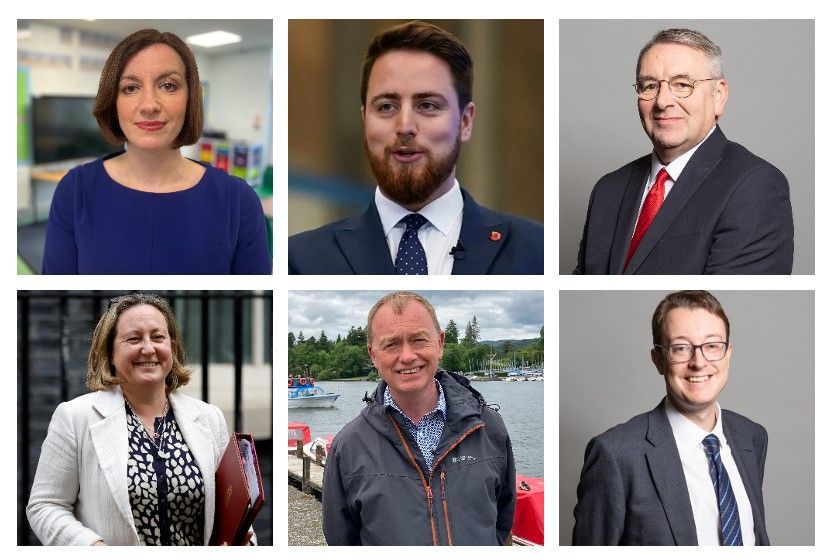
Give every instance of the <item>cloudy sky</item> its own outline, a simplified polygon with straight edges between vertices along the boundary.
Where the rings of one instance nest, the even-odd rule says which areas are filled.
[[[475,315],[480,327],[480,340],[492,340],[537,338],[543,323],[543,291],[418,291],[435,306],[440,325],[444,328],[451,318],[458,324],[460,339],[464,334],[464,329],[468,321]],[[345,337],[351,326],[365,326],[367,313],[378,299],[388,292],[382,291],[290,291],[288,297],[289,319],[289,330],[297,335],[301,330],[306,337],[313,336],[318,337],[321,330],[333,341],[340,334]]]

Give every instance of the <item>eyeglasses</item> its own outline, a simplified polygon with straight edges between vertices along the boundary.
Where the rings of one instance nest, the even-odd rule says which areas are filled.
[[[634,84],[638,98],[642,100],[652,100],[659,94],[661,82],[666,82],[669,89],[676,98],[688,98],[693,92],[696,84],[700,82],[722,79],[719,77],[714,77],[705,79],[695,80],[687,76],[675,76],[667,80],[643,79]]]
[[[730,342],[708,342],[699,345],[685,344],[687,343],[664,345],[655,345],[655,348],[660,348],[665,350],[670,360],[674,363],[679,363],[688,362],[693,359],[696,350],[700,349],[703,357],[709,362],[721,360],[725,356]]]

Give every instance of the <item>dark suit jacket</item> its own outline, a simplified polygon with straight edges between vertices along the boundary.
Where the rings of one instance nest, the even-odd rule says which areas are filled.
[[[662,401],[656,408],[615,427],[592,439],[588,444],[578,490],[578,503],[574,511],[576,521],[573,533],[573,545],[697,545],[696,528],[680,457]],[[722,426],[751,504],[757,545],[769,545],[765,524],[762,485],[767,447],[767,432],[762,426],[738,414],[722,409]]]
[[[591,194],[575,274],[791,274],[793,258],[793,222],[787,179],[777,168],[735,143],[727,140],[718,126],[707,140],[698,148],[676,181],[625,270],[624,264],[637,219],[641,197],[651,164],[651,156],[645,156],[601,178]]]
[[[464,205],[459,241],[464,250],[456,251],[452,274],[543,274],[543,227],[537,223],[493,211],[478,205],[466,191],[462,190]],[[374,200],[365,212],[319,228],[291,236],[288,243],[289,274],[394,274],[394,266]]]

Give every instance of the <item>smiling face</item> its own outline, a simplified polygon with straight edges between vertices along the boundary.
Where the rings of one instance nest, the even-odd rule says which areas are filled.
[[[142,304],[129,308],[121,313],[118,319],[113,344],[111,362],[126,391],[135,390],[164,390],[166,377],[173,365],[170,336],[164,315],[153,305]]]
[[[427,52],[398,50],[385,53],[375,61],[368,80],[365,105],[362,109],[365,131],[365,146],[372,170],[381,189],[389,198],[412,210],[417,210],[449,191],[455,180],[455,167],[461,143],[470,139],[475,108],[472,102],[460,110],[449,66],[441,59]]]
[[[668,357],[666,349],[656,348],[652,349],[652,359],[659,373],[664,376],[668,396],[677,410],[709,431],[715,423],[716,405],[717,398],[727,382],[732,348],[732,343],[721,360],[707,362],[700,349],[696,349],[691,360],[681,363],[673,363]],[[663,330],[664,336],[663,345],[678,344],[687,344],[698,345],[708,342],[727,342],[725,323],[718,317],[704,309],[674,308],[666,314]]]
[[[128,61],[120,78],[116,106],[119,124],[131,147],[146,150],[169,149],[181,131],[187,110],[188,92],[184,62],[174,49],[164,44],[154,44],[139,51]]]
[[[651,140],[657,154],[666,165],[701,142],[723,113],[728,94],[727,82],[723,79],[696,83],[692,94],[685,98],[675,98],[665,81],[660,84],[660,91],[654,99],[646,101],[638,98],[638,108],[643,128]],[[703,52],[685,45],[670,43],[659,43],[647,50],[640,62],[638,81],[646,79],[667,80],[677,76],[685,76],[694,80],[714,78]]]
[[[372,340],[368,344],[368,350],[373,363],[388,386],[395,401],[410,400],[434,391],[434,378],[443,354],[444,333],[437,330],[428,311],[421,303],[411,300],[406,303],[399,314],[395,313],[392,305],[388,303],[381,306],[373,317],[371,325]]]

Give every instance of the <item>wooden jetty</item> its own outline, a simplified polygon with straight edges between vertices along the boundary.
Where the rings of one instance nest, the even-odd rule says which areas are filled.
[[[306,493],[315,495],[319,499],[321,498],[323,486],[323,466],[319,465],[303,454],[300,444],[296,455],[290,453],[288,456],[288,476],[289,480],[299,483],[301,490]]]

